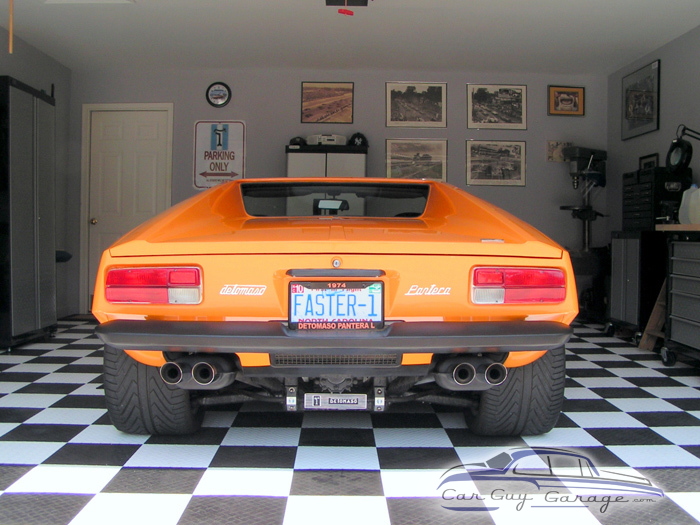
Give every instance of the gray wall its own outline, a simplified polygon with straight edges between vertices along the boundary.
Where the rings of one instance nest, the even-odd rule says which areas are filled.
[[[611,231],[620,229],[622,224],[621,208],[622,182],[622,173],[638,170],[639,157],[658,152],[661,166],[665,166],[666,157],[671,141],[675,138],[678,125],[683,123],[691,129],[700,130],[700,42],[700,26],[666,45],[632,63],[611,75],[608,80],[608,178],[610,189],[609,195],[614,197],[610,206],[610,223]],[[660,107],[659,130],[623,141],[621,139],[621,108],[622,94],[621,90],[622,78],[657,59],[660,59]],[[694,182],[700,182],[700,142],[690,140],[695,152],[691,165]]]
[[[77,189],[79,196],[79,178],[77,187],[73,186],[76,180],[68,174],[70,92],[71,86],[71,71],[48,56],[15,37],[13,54],[9,54],[4,46],[0,54],[0,75],[9,75],[34,88],[50,94],[53,84],[56,107],[56,249],[68,249],[74,256],[71,261],[57,265],[57,304],[59,317],[78,312],[71,296],[74,292],[70,279],[78,269],[77,232],[77,225],[67,220],[68,203],[73,206]],[[0,41],[5,45],[8,39],[8,32],[0,27]]]
[[[71,131],[73,138],[79,135],[81,105],[87,103],[174,102],[174,147],[172,196],[173,204],[193,194],[193,134],[195,121],[209,119],[232,119],[245,121],[247,128],[246,177],[284,176],[286,162],[284,147],[292,137],[321,133],[340,133],[348,136],[357,131],[364,133],[369,140],[368,172],[370,176],[385,176],[385,140],[391,138],[439,138],[448,140],[448,182],[466,188],[465,161],[465,139],[526,140],[527,168],[525,187],[471,187],[470,191],[489,200],[538,227],[557,241],[573,249],[579,248],[581,241],[580,223],[558,207],[564,204],[580,204],[581,197],[572,187],[567,164],[545,162],[546,140],[572,141],[577,145],[605,149],[607,119],[606,80],[604,76],[561,77],[537,74],[498,74],[478,72],[423,73],[395,71],[234,70],[233,69],[189,71],[100,71],[74,74]],[[447,128],[435,129],[386,128],[385,123],[385,85],[386,81],[414,81],[447,82]],[[527,84],[528,108],[528,130],[471,130],[466,127],[466,83]],[[354,124],[300,124],[300,93],[302,81],[354,81],[355,101]],[[585,117],[547,117],[547,84],[585,86],[587,100]],[[211,108],[204,99],[206,86],[215,81],[224,81],[232,87],[232,101],[223,108]],[[79,170],[79,144],[73,143],[71,152],[72,170]],[[597,194],[596,206],[605,210],[605,191]]]

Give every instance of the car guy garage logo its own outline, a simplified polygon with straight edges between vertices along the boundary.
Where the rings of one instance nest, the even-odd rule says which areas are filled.
[[[445,472],[439,482],[437,489],[444,509],[460,512],[494,512],[500,510],[511,512],[520,512],[532,509],[542,510],[553,509],[588,509],[596,513],[604,514],[613,507],[627,503],[652,503],[665,496],[663,490],[654,486],[648,479],[640,476],[630,468],[598,468],[590,458],[579,453],[563,449],[539,447],[525,447],[512,449],[493,456],[484,463],[471,463],[452,468]]]
[[[198,121],[195,125],[194,183],[195,187],[201,189],[212,187],[221,183],[244,177],[245,163],[245,123],[240,121]]]

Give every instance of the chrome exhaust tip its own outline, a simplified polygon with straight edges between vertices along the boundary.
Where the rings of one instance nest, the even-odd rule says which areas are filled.
[[[474,367],[471,363],[461,363],[456,365],[453,369],[452,373],[452,377],[455,383],[462,386],[469,385],[473,381],[476,376],[476,371]]]
[[[495,386],[502,384],[506,379],[508,374],[508,370],[503,364],[499,363],[492,363],[485,368],[484,374],[484,378],[486,382],[490,385]]]
[[[174,362],[167,362],[161,366],[159,370],[160,376],[165,383],[171,385],[178,385],[183,379],[184,373],[180,365]]]
[[[192,375],[194,380],[198,385],[205,386],[211,385],[217,377],[218,373],[215,367],[211,364],[207,362],[199,362],[194,365],[192,369]]]

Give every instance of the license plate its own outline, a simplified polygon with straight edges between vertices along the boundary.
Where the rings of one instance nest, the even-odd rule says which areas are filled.
[[[319,410],[366,410],[367,406],[367,394],[342,394],[320,393],[306,393],[304,396],[304,408],[308,410],[318,409]]]
[[[301,330],[369,330],[383,328],[383,287],[381,282],[329,281],[317,282],[290,282],[289,321],[291,327]]]

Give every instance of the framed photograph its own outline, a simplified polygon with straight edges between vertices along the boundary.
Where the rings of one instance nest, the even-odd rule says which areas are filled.
[[[493,85],[467,84],[467,128],[492,129],[527,129],[527,117],[526,113],[527,103],[527,89],[525,85]]]
[[[467,140],[466,145],[466,155],[467,185],[492,185],[515,186],[525,186],[525,168],[526,164],[525,147],[526,143],[522,141],[481,141]]]
[[[585,87],[556,86],[550,85],[548,88],[548,115],[557,116],[584,116],[585,112]]]
[[[350,82],[302,82],[301,97],[301,123],[353,123],[354,83]]]
[[[621,138],[624,140],[654,131],[659,128],[659,99],[660,61],[656,60],[648,65],[622,78],[622,123]]]
[[[564,148],[569,147],[574,144],[570,142],[556,141],[547,141],[546,161],[551,162],[565,162],[569,160],[564,156],[563,151]]]
[[[446,97],[447,83],[394,82],[386,82],[386,127],[412,127],[429,128],[446,127]]]
[[[639,158],[639,169],[641,170],[652,169],[659,166],[659,153],[647,155]]]
[[[421,179],[429,179],[447,181],[447,140],[437,139],[386,139],[386,165],[388,178]]]

